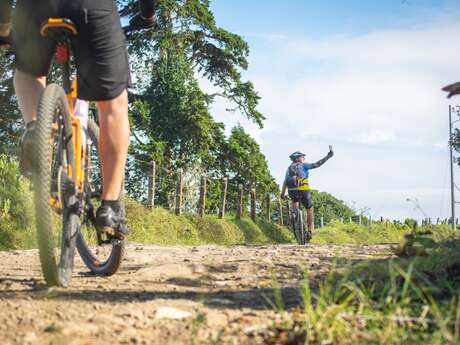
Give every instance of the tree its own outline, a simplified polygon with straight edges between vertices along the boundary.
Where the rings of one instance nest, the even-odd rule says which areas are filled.
[[[315,224],[320,224],[321,217],[323,217],[324,222],[328,223],[332,220],[347,219],[350,217],[356,216],[356,213],[341,200],[326,192],[320,192],[312,189],[312,197],[314,202],[315,212]]]
[[[209,107],[216,97],[227,97],[244,114],[261,127],[264,117],[256,109],[259,98],[251,82],[242,82],[241,71],[248,67],[247,58],[250,49],[247,44],[241,37],[218,27],[210,10],[208,1],[200,0],[159,0],[158,5],[158,25],[154,32],[133,33],[129,38],[130,57],[133,62],[133,70],[138,86],[131,95],[130,112],[134,141],[130,152],[135,159],[131,159],[128,168],[128,191],[139,198],[145,197],[146,172],[148,168],[145,162],[154,160],[164,169],[158,170],[160,188],[157,194],[160,204],[166,204],[168,199],[167,193],[174,189],[175,174],[178,170],[193,166],[196,172],[206,172],[214,179],[219,179],[225,175],[217,161],[224,147],[225,138],[223,133],[224,127],[222,123],[216,123],[209,112]],[[206,78],[221,91],[212,94],[207,94],[201,90],[197,76]],[[128,16],[136,12],[137,2],[129,1],[122,9],[122,14]],[[218,201],[219,185],[209,189],[211,197],[207,199],[210,203]]]
[[[19,138],[23,127],[21,115],[17,106],[13,85],[13,68],[12,57],[4,52],[0,52],[0,71],[2,71],[0,78],[0,154],[5,153],[9,155],[17,155]]]
[[[229,200],[236,200],[237,188],[238,184],[242,184],[247,192],[252,188],[256,189],[257,195],[262,196],[275,193],[278,194],[279,190],[275,180],[269,171],[268,164],[265,157],[261,152],[258,144],[250,135],[245,132],[243,127],[239,125],[232,129],[231,134],[224,146],[220,157],[220,161],[222,174],[229,177],[229,183],[231,186]]]
[[[260,98],[251,82],[242,80],[241,71],[247,69],[248,65],[249,46],[240,36],[229,32],[217,26],[208,0],[158,0],[157,5],[158,20],[156,31],[131,34],[129,42],[131,55],[136,59],[135,70],[144,70],[155,65],[153,61],[164,58],[173,51],[176,53],[180,52],[197,73],[210,81],[216,86],[223,91],[205,96],[211,103],[215,97],[221,96],[227,98],[250,119],[262,127],[264,116],[256,109]],[[137,1],[118,1],[123,16],[130,16],[137,12]]]
[[[170,51],[167,56],[157,61],[151,83],[142,96],[135,97],[131,111],[132,127],[135,139],[131,148],[131,152],[138,161],[130,165],[131,177],[136,177],[136,171],[145,176],[145,162],[155,160],[161,168],[158,172],[160,177],[165,177],[162,181],[162,187],[158,196],[161,203],[167,202],[166,191],[173,188],[170,182],[174,181],[175,173],[180,169],[186,169],[197,165],[201,166],[202,172],[212,170],[219,151],[224,140],[223,124],[215,122],[209,112],[205,96],[194,77],[192,68],[184,59],[183,55]],[[139,190],[133,183],[130,189]]]

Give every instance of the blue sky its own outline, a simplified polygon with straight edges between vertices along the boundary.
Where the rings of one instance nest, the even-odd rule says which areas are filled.
[[[320,169],[312,172],[311,181],[313,188],[330,192],[350,204],[354,203],[359,208],[369,207],[371,216],[392,218],[421,217],[421,213],[407,202],[406,198],[418,199],[423,209],[432,218],[445,217],[449,215],[447,160],[447,105],[460,103],[460,98],[449,103],[439,89],[448,83],[460,80],[460,1],[400,0],[370,1],[271,1],[213,0],[211,4],[218,25],[243,36],[251,44],[250,65],[244,76],[253,82],[261,97],[260,110],[268,117],[262,131],[237,114],[225,113],[227,106],[223,100],[216,103],[212,110],[215,117],[230,126],[240,122],[258,140],[274,175],[281,184],[289,153],[299,149],[307,152],[309,161],[315,161],[326,153],[328,144],[333,144],[337,155]],[[456,172],[460,180],[460,169],[456,168]]]
[[[414,17],[424,16],[428,17],[440,9],[451,7],[458,8],[458,2],[454,1],[432,0],[386,0],[382,1],[334,0],[325,1],[299,0],[276,1],[272,0],[257,1],[253,0],[213,0],[211,5],[219,25],[235,32],[273,32],[292,35],[320,35],[343,32],[359,32],[372,30],[377,28],[401,26],[414,20]]]

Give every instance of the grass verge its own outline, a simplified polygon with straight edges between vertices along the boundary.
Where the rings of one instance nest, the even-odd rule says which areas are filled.
[[[389,222],[376,222],[369,226],[362,226],[352,223],[347,223],[333,222],[327,226],[315,230],[311,243],[314,244],[368,244],[366,245],[389,243],[398,243],[403,239],[404,235],[412,230],[406,226],[395,225]]]
[[[249,219],[245,218],[238,220],[231,215],[223,219],[210,215],[201,218],[195,215],[186,214],[179,217],[164,209],[158,208],[151,210],[132,200],[127,200],[126,206],[128,219],[131,232],[129,240],[142,243],[151,243],[167,245],[184,244],[188,245],[211,244],[227,245],[240,244],[293,243],[294,239],[289,229],[264,221],[259,221],[255,223]]]
[[[407,236],[407,240],[397,250],[403,257],[393,257],[388,259],[368,260],[333,269],[317,290],[312,291],[307,271],[299,287],[303,307],[286,313],[279,307],[280,318],[267,330],[260,334],[263,343],[270,344],[454,344],[460,344],[460,235],[450,232],[447,227],[432,227],[422,235]],[[423,247],[423,251],[412,251],[400,250],[415,245],[419,248]]]

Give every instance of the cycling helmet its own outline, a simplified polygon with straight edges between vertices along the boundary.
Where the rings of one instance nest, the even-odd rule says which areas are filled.
[[[305,156],[305,154],[299,151],[297,151],[293,153],[288,157],[292,160],[290,161],[294,161],[298,158],[302,156]]]

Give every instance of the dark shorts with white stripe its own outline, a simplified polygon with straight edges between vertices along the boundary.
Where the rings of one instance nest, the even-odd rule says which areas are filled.
[[[289,189],[288,194],[290,198],[293,202],[299,202],[307,209],[309,209],[313,207],[313,201],[312,199],[310,190],[290,190]]]

